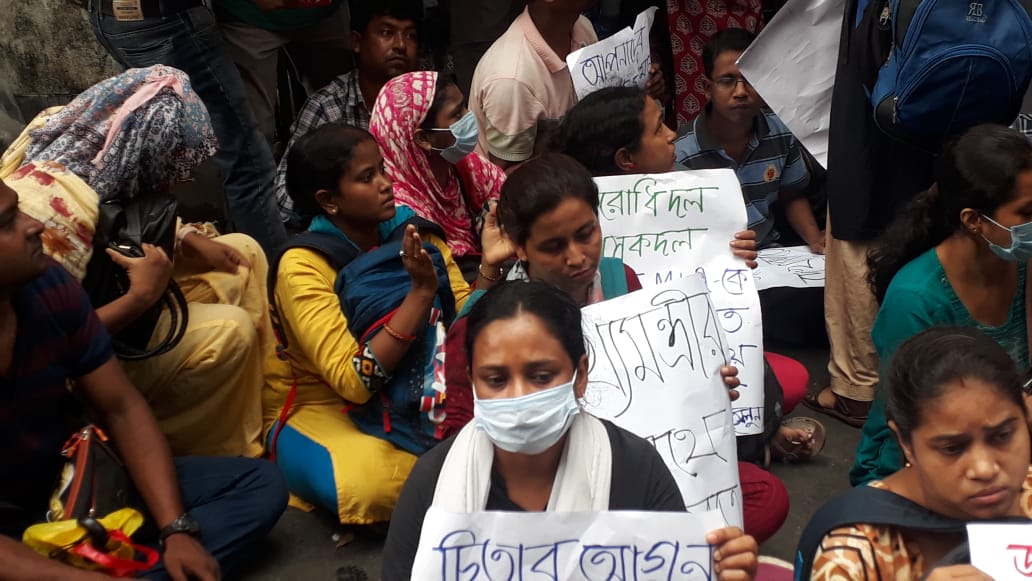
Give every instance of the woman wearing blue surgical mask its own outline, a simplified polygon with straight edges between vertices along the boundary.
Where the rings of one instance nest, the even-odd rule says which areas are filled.
[[[501,275],[498,266],[481,263],[480,233],[490,202],[497,199],[506,174],[475,151],[478,131],[475,117],[467,110],[464,97],[454,82],[431,71],[420,71],[401,75],[391,80],[383,87],[372,109],[369,130],[377,140],[384,155],[386,171],[393,181],[396,201],[411,208],[420,216],[443,227],[448,245],[468,282],[472,282],[480,273],[492,279]]]
[[[544,283],[512,281],[487,292],[470,311],[465,342],[476,399],[476,418],[455,436],[439,445],[416,462],[393,515],[384,553],[383,580],[410,580],[425,513],[432,505],[450,512],[507,511],[595,511],[620,510],[684,511],[684,505],[676,484],[654,447],[635,435],[582,411],[577,402],[587,387],[588,362],[578,306],[567,293]],[[739,529],[730,527],[711,532],[706,540],[716,546],[715,559],[719,579],[727,581],[755,577],[757,542]]]
[[[1004,347],[1019,369],[1029,369],[1026,281],[1027,262],[1032,258],[1032,144],[1020,134],[1003,126],[983,125],[971,129],[946,146],[937,164],[935,186],[917,196],[869,253],[869,281],[881,305],[871,335],[883,367],[903,341],[930,327],[947,325],[977,328]],[[886,422],[881,395],[873,404],[850,476],[855,486],[885,477],[902,467],[902,453]]]

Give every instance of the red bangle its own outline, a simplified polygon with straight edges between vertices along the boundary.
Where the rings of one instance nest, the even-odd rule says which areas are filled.
[[[388,323],[384,323],[383,328],[386,333],[393,338],[399,341],[408,343],[413,342],[417,338],[416,335],[406,335],[399,332],[391,327]]]

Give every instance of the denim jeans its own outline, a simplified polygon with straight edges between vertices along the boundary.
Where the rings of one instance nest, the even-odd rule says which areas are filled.
[[[254,542],[264,538],[274,526],[286,508],[288,493],[285,482],[276,464],[266,460],[232,457],[184,457],[174,459],[184,505],[201,527],[201,542],[210,554],[218,561],[224,576],[236,566]],[[144,573],[143,578],[154,580],[170,579],[162,563]]]
[[[226,51],[214,16],[207,7],[198,6],[167,17],[148,17],[141,21],[120,21],[102,14],[99,0],[92,0],[91,23],[98,40],[117,62],[128,69],[162,64],[182,70],[190,77],[192,86],[207,108],[220,146],[214,160],[226,174],[225,188],[230,216],[236,230],[256,239],[268,255],[272,256],[286,241],[286,231],[280,219],[275,201],[273,183],[276,168],[268,143],[260,134],[240,74]]]

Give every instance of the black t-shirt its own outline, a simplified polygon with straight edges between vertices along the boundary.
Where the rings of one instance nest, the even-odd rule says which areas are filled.
[[[826,188],[833,235],[838,240],[864,241],[877,239],[915,194],[929,187],[933,181],[934,155],[886,135],[875,123],[873,109],[865,88],[866,71],[860,70],[860,60],[854,52],[866,52],[860,47],[870,45],[869,37],[855,33],[856,20],[846,17],[842,24],[837,67],[833,90],[829,126],[828,165],[831,169],[827,174]],[[858,0],[847,0],[845,14],[855,14]]]
[[[654,447],[643,439],[603,419],[609,437],[612,453],[612,471],[609,510],[626,510],[677,512],[684,510],[684,502],[673,477]],[[429,451],[418,460],[404,486],[392,518],[383,557],[382,579],[386,581],[409,580],[418,545],[424,517],[432,503],[439,475],[454,438],[450,438]],[[504,480],[493,470],[486,510],[505,511],[524,511],[508,497]]]
[[[6,376],[0,376],[0,474],[4,475],[0,480],[0,533],[19,537],[26,520],[38,520],[46,513],[48,497],[57,480],[64,462],[60,454],[65,441],[83,425],[84,411],[78,400],[67,387],[67,380],[87,376],[113,357],[110,338],[77,280],[53,261],[43,274],[24,285],[11,299],[18,320],[11,368]]]

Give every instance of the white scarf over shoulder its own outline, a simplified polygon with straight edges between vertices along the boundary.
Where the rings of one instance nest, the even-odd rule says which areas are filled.
[[[582,412],[573,417],[546,510],[560,512],[587,511],[607,511],[609,507],[612,467],[612,451],[607,431],[603,423],[592,415]],[[480,512],[485,509],[491,484],[491,471],[494,455],[494,446],[486,434],[475,427],[475,421],[471,421],[457,435],[442,467],[437,483],[432,506],[454,513]]]

